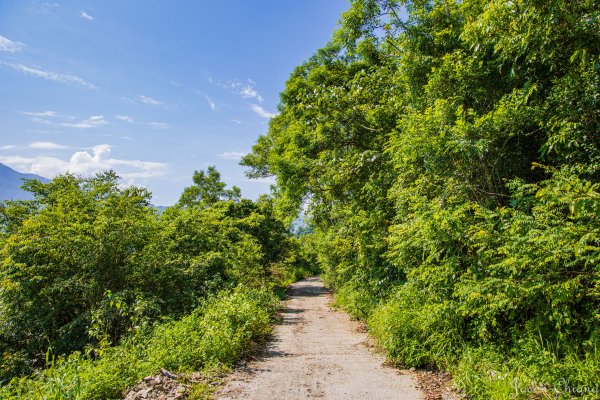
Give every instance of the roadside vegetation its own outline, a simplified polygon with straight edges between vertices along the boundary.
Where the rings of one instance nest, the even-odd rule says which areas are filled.
[[[0,399],[117,399],[130,384],[163,367],[179,372],[227,369],[267,335],[280,288],[318,267],[335,292],[337,304],[364,321],[390,359],[402,366],[444,369],[452,373],[455,385],[472,399],[599,399],[600,393],[600,11],[597,1],[535,0],[353,0],[331,42],[293,71],[281,96],[279,113],[242,162],[253,178],[276,177],[273,196],[253,201],[241,198],[238,188],[227,189],[214,168],[196,172],[177,205],[160,214],[150,205],[150,195],[144,188],[122,187],[112,171],[87,179],[64,174],[47,183],[29,181],[26,185],[35,200],[2,203],[0,214]],[[290,236],[288,227],[304,214],[299,237]]]
[[[0,399],[116,399],[140,379],[163,369],[178,373],[197,371],[211,373],[226,370],[250,351],[269,334],[281,288],[307,273],[310,265],[299,243],[274,215],[272,201],[266,196],[254,202],[242,198],[238,188],[226,189],[217,171],[212,168],[194,173],[194,184],[185,189],[178,204],[160,214],[150,204],[150,195],[145,189],[122,186],[112,171],[87,179],[64,174],[47,183],[28,181],[25,186],[35,196],[33,201],[4,202],[0,206],[0,249],[2,260],[0,269]]]
[[[353,0],[331,42],[293,72],[281,97],[280,114],[271,120],[270,128],[243,160],[252,177],[276,177],[275,213],[290,222],[304,209],[312,232],[307,240],[316,252],[327,283],[336,290],[337,303],[356,317],[366,320],[371,332],[392,360],[407,367],[441,368],[453,372],[455,385],[477,399],[575,398],[600,399],[600,10],[596,1],[494,1],[484,0],[440,1]]]

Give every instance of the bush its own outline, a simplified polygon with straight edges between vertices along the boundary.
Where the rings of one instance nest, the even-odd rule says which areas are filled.
[[[238,289],[232,292],[223,292],[190,315],[179,320],[157,326],[151,333],[129,338],[119,345],[101,349],[96,356],[74,352],[70,356],[49,360],[48,368],[37,372],[30,377],[14,378],[0,390],[0,398],[8,400],[19,399],[43,400],[89,399],[99,400],[121,398],[125,389],[143,377],[164,368],[177,372],[227,369],[267,336],[271,328],[271,319],[279,303],[273,294],[265,290]]]
[[[207,305],[181,320],[160,326],[147,346],[150,362],[154,365],[163,367],[170,370],[193,371],[208,367],[215,368],[230,367],[237,361],[259,341],[265,338],[270,331],[270,321],[277,304],[272,294],[265,291],[245,291],[239,290],[229,294],[224,294],[211,301]]]
[[[306,263],[300,248],[274,214],[272,201],[266,196],[255,202],[239,198],[238,191],[224,191],[224,183],[218,181],[218,173],[212,168],[208,176],[196,172],[196,190],[187,191],[184,204],[166,210],[160,215],[149,205],[150,195],[145,189],[133,187],[123,188],[113,171],[82,179],[71,175],[60,176],[47,183],[31,181],[24,186],[34,194],[34,201],[0,203],[0,383],[8,381],[12,377],[27,374],[44,365],[44,356],[48,348],[56,356],[65,355],[108,340],[114,344],[165,319],[177,319],[190,313],[208,298],[225,289],[231,289],[241,284],[254,288],[271,287],[280,275],[295,278]],[[194,193],[205,200],[193,201]]]
[[[398,288],[390,299],[375,309],[368,321],[369,330],[377,340],[378,345],[384,349],[390,359],[408,367],[446,367],[454,361],[464,346],[464,342],[461,335],[461,322],[452,303],[448,302],[441,303],[431,302],[427,293],[421,291],[410,282]]]

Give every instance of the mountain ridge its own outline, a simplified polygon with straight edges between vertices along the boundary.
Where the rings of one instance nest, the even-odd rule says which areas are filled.
[[[23,179],[37,179],[43,182],[47,182],[50,180],[35,174],[20,173],[4,164],[0,163],[0,201],[11,200],[28,200],[33,198],[32,194],[20,188],[23,184]]]

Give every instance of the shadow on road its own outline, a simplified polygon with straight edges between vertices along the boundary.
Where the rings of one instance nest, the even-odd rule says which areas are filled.
[[[316,277],[312,277],[302,281],[309,283],[309,284],[304,283],[303,285],[297,286],[292,285],[288,292],[288,297],[316,297],[320,296],[325,295],[330,291],[324,288],[320,282],[320,278]],[[314,282],[314,284],[310,284],[310,283]]]

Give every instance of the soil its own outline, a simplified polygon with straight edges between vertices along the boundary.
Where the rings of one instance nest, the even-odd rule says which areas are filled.
[[[358,322],[350,320],[348,316],[331,308],[331,296],[319,278],[314,277],[295,283],[290,287],[289,296],[281,313],[281,321],[275,328],[272,340],[258,357],[241,366],[227,378],[226,385],[216,394],[218,399],[253,399],[257,400],[278,399],[293,400],[316,399],[367,399],[371,400],[384,399],[420,399],[427,400],[453,398],[450,393],[440,389],[440,385],[434,385],[435,392],[429,389],[425,381],[439,379],[434,374],[426,380],[416,372],[398,369],[386,365],[384,357],[374,352],[365,329]]]

